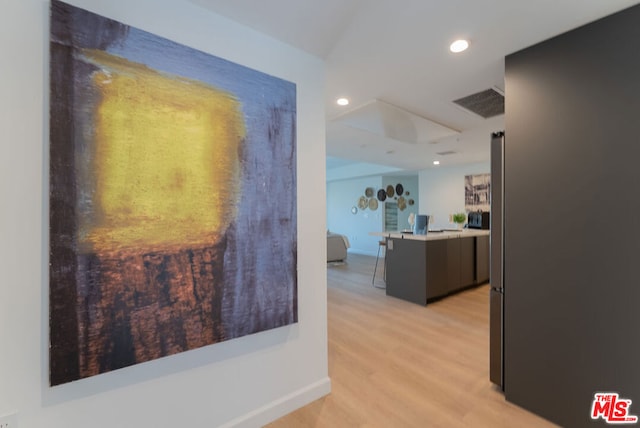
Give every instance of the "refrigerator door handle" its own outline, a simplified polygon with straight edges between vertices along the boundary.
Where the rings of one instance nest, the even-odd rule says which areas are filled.
[[[491,208],[490,223],[490,254],[491,262],[490,282],[492,288],[490,294],[490,380],[501,387],[504,392],[504,303],[505,299],[504,268],[504,161],[505,141],[504,132],[497,132],[492,134],[491,147],[491,182],[490,204]]]

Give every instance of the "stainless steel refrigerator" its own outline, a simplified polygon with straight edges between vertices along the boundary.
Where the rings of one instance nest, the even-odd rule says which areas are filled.
[[[490,380],[504,390],[504,295],[505,291],[504,276],[504,157],[505,139],[504,132],[494,132],[491,137],[491,185],[490,248],[490,376]]]

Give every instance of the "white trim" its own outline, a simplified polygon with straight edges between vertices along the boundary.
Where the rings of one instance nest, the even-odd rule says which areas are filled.
[[[265,425],[322,397],[331,393],[331,382],[329,376],[324,379],[293,392],[247,414],[232,420],[222,425],[220,428],[252,428]]]

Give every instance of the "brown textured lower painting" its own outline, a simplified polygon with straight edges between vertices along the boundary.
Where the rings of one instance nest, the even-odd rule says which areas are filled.
[[[50,113],[50,384],[56,385],[297,322],[296,117],[296,87],[291,83],[195,50],[58,1],[51,2]]]

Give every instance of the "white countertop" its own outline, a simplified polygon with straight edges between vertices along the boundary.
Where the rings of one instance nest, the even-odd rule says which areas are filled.
[[[426,235],[415,235],[411,233],[393,232],[370,232],[369,235],[400,239],[407,239],[424,241],[470,237],[479,236],[489,236],[490,232],[489,230],[475,229],[462,229],[460,230],[447,230],[440,232],[429,231]]]

